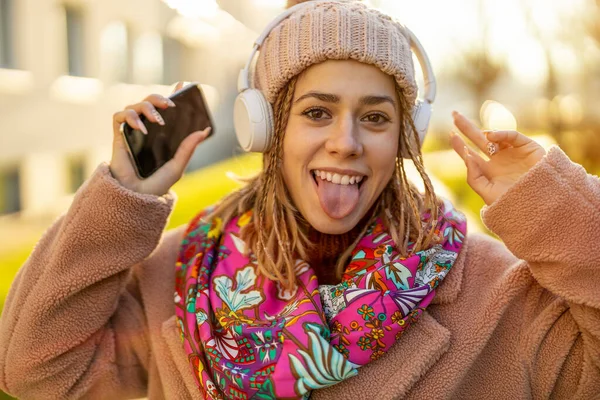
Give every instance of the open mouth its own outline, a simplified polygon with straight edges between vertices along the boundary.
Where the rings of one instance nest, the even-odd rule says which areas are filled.
[[[331,218],[337,220],[347,217],[358,207],[364,182],[367,180],[367,176],[350,172],[352,174],[344,174],[345,171],[334,172],[315,169],[311,171],[315,184],[315,188],[322,210]]]
[[[319,180],[326,181],[334,184],[341,185],[358,185],[359,191],[363,184],[367,179],[367,177],[362,175],[344,175],[325,171],[317,170],[312,170],[311,173],[317,185],[320,183]]]

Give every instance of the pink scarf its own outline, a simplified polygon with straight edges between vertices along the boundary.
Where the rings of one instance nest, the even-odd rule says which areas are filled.
[[[251,211],[234,219],[221,232],[222,221],[216,218],[210,225],[201,219],[207,212],[200,213],[191,223],[182,242],[176,269],[176,313],[182,341],[199,388],[207,399],[244,399],[307,398],[312,390],[326,387],[358,374],[358,368],[382,356],[421,315],[435,295],[435,289],[449,272],[459,253],[466,233],[466,219],[446,200],[436,227],[436,233],[443,241],[406,259],[400,257],[390,236],[379,219],[371,226],[354,251],[340,284],[319,286],[315,273],[308,263],[297,259],[296,268],[298,288],[292,291],[286,290],[279,284],[256,274],[256,257],[244,256],[245,244],[239,237],[240,228],[251,220]],[[427,220],[429,214],[423,214],[423,221]]]

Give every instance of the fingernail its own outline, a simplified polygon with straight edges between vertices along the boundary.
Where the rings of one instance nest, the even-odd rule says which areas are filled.
[[[492,140],[492,142],[495,138],[495,133],[498,131],[494,130],[488,130],[483,132],[487,140]]]
[[[465,155],[469,157],[471,156],[469,149],[467,146],[464,146]]]
[[[165,102],[168,106],[172,107],[176,107],[176,105],[172,100],[167,98],[166,100],[165,98]]]
[[[452,129],[449,133],[450,138],[452,138],[456,136],[456,134]]]
[[[211,131],[211,127],[209,127],[204,130],[206,131],[204,131],[202,136],[204,137],[202,138],[206,138],[209,135]]]
[[[141,120],[138,120],[138,129],[144,133],[144,134],[148,134],[148,132],[145,126]]]
[[[159,124],[164,126],[165,124],[164,120],[158,111],[154,110],[152,112],[156,119]]]
[[[454,110],[452,112],[452,116],[455,117],[459,116],[460,114],[458,111]]]

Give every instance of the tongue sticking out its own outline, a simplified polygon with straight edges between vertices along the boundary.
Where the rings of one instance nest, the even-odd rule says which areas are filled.
[[[336,219],[340,219],[345,217],[351,213],[357,205],[359,200],[359,193],[358,184],[347,185],[335,184],[317,177],[317,192],[321,206],[327,215],[331,218]]]

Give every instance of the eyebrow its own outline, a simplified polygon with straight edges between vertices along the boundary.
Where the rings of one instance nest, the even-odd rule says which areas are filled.
[[[298,103],[308,98],[315,98],[324,102],[333,103],[339,103],[340,99],[338,95],[332,94],[313,91],[311,91],[307,93],[298,98],[294,103]]]
[[[360,99],[361,104],[366,105],[377,105],[385,102],[389,102],[396,110],[396,102],[389,96],[383,95],[385,96],[378,96],[373,95],[369,96],[365,96]]]
[[[321,101],[336,104],[340,102],[340,97],[334,94],[311,91],[299,97],[294,103],[298,103],[308,98],[315,98]],[[396,110],[396,103],[390,96],[382,95],[368,95],[360,98],[359,102],[363,105],[377,105],[386,102],[390,103]]]

